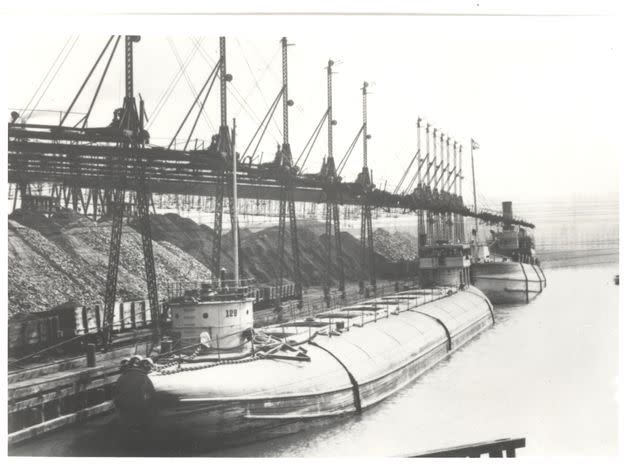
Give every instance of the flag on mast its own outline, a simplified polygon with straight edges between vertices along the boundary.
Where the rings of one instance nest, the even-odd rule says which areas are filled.
[[[473,139],[471,139],[471,145],[473,150],[478,150],[479,148],[479,144]]]

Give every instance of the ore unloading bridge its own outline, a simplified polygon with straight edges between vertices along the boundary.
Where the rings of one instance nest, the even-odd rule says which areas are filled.
[[[110,190],[124,178],[124,190],[135,190],[136,163],[129,161],[124,172],[113,168],[110,161],[122,153],[115,136],[56,126],[9,123],[8,183],[22,185],[48,183],[57,184],[67,189],[74,188]],[[215,196],[220,172],[229,170],[229,166],[219,154],[210,150],[184,151],[150,146],[137,150],[143,162],[146,181],[152,193],[207,196]],[[463,205],[459,205],[439,196],[396,193],[373,188],[367,200],[373,207],[389,209],[396,208],[414,212],[420,210],[449,211],[464,216],[477,217],[490,223],[499,223],[504,221],[499,213],[477,213]],[[239,196],[245,199],[281,200],[281,187],[278,183],[278,169],[268,164],[250,164],[240,163],[238,167]],[[322,203],[326,201],[327,189],[324,181],[318,177],[295,174],[295,186],[294,197],[296,201]],[[361,188],[358,183],[340,180],[337,184],[337,198],[340,204],[361,205]],[[511,223],[525,226],[533,226],[527,222],[516,219]]]
[[[20,196],[23,207],[36,202],[38,197],[31,194],[31,186],[52,183],[51,199],[58,205],[85,212],[91,205],[95,218],[98,213],[112,217],[112,232],[105,302],[106,326],[111,325],[115,298],[123,214],[127,208],[126,197],[133,196],[142,235],[149,303],[153,312],[158,313],[158,306],[149,215],[153,194],[168,194],[210,196],[214,198],[214,234],[213,268],[217,274],[221,266],[220,260],[224,193],[228,200],[233,231],[239,232],[230,192],[233,177],[232,162],[237,161],[236,169],[240,199],[275,200],[279,201],[279,255],[277,280],[282,281],[287,265],[284,246],[288,211],[292,274],[296,284],[297,298],[301,299],[300,264],[295,207],[296,201],[326,204],[327,262],[331,260],[334,251],[343,268],[343,262],[339,244],[333,252],[332,234],[339,241],[339,205],[361,206],[361,250],[364,279],[375,287],[372,234],[372,208],[399,209],[418,214],[418,244],[451,237],[463,238],[463,215],[494,223],[502,222],[503,218],[495,213],[471,211],[462,201],[462,181],[461,146],[453,141],[453,166],[450,161],[451,139],[441,132],[439,158],[436,147],[438,131],[433,126],[433,154],[429,152],[429,123],[426,124],[427,147],[422,153],[420,147],[420,120],[418,120],[418,149],[393,193],[377,189],[367,159],[368,142],[366,82],[362,88],[363,121],[354,141],[337,167],[333,158],[333,131],[331,61],[328,65],[328,106],[307,147],[318,137],[324,122],[328,120],[328,159],[319,174],[303,174],[304,162],[299,166],[302,155],[294,161],[289,142],[289,112],[287,39],[282,37],[282,87],[242,156],[237,155],[235,142],[236,126],[228,128],[226,86],[233,79],[226,71],[227,58],[224,38],[220,38],[220,57],[168,147],[152,146],[145,125],[144,101],[141,96],[137,108],[133,83],[133,49],[140,36],[111,36],[58,125],[32,124],[14,111],[8,132],[8,179]],[[87,126],[89,116],[120,40],[124,43],[125,95],[122,108],[116,110],[111,125],[96,128]],[[209,147],[186,149],[216,78],[220,85],[220,126]],[[283,138],[272,163],[254,163],[246,150],[257,139],[254,155],[276,109],[282,103]],[[76,101],[107,51],[109,56],[88,111],[75,126],[64,125]],[[357,141],[362,135],[363,169],[355,181],[343,181],[339,175]],[[172,149],[172,145],[196,104],[200,108],[183,150]],[[341,292],[345,290],[343,270],[338,275]],[[324,282],[326,294],[331,285],[330,270]],[[534,226],[526,222],[514,219],[505,223]],[[415,176],[407,185],[401,185],[408,175]],[[410,171],[415,161],[418,165],[417,175]],[[459,148],[459,168],[456,160]]]

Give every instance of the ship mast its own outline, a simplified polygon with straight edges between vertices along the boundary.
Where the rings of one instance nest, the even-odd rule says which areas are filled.
[[[471,161],[472,169],[473,191],[473,195],[475,218],[475,244],[478,240],[478,228],[477,205],[476,184],[475,175],[474,154],[474,150],[478,149],[478,144],[471,137]]]
[[[460,143],[458,147],[459,153],[458,152],[459,174],[459,194],[460,202],[463,202],[463,168],[462,159],[463,145]],[[466,241],[464,218],[464,215],[459,215],[460,233],[460,238],[462,242]]]
[[[418,193],[421,194],[423,182],[422,169],[424,159],[422,158],[421,145],[422,118],[418,117],[417,122],[417,159],[418,167],[417,171]],[[424,218],[425,211],[422,209],[418,211],[418,252],[426,243],[426,232]]]
[[[327,158],[324,167],[324,178],[328,182],[335,179],[334,171],[333,142],[333,126],[332,103],[332,67],[334,62],[329,59],[326,70],[327,70],[327,129],[328,133],[327,142],[328,149]],[[330,307],[331,302],[330,291],[332,283],[332,212],[333,203],[329,192],[327,192],[326,207],[325,233],[326,251],[326,264],[324,282],[324,296],[327,307]]]
[[[444,149],[444,143],[445,133],[441,131],[440,136],[440,173],[437,181],[436,182],[436,186],[439,192],[444,190],[444,182],[442,179],[445,170]],[[444,213],[440,212],[438,219],[438,233],[441,240],[445,239],[445,230]]]
[[[446,178],[444,183],[444,187],[448,193],[450,190],[450,178],[451,172],[450,151],[450,147],[451,137],[447,135],[446,142],[447,165],[445,170],[446,174]],[[452,218],[452,213],[448,212],[446,215],[445,224],[445,230],[444,230],[446,238],[451,243],[453,242],[454,238],[452,234],[453,229]]]
[[[238,227],[237,182],[237,158],[235,149],[236,131],[236,120],[234,117],[233,121],[231,147],[233,166],[233,182],[232,180],[233,193],[232,197],[234,202],[233,209],[233,215],[235,227]],[[240,284],[239,279],[239,231],[235,230],[233,226],[234,254],[234,264],[235,286],[238,290]]]
[[[434,179],[437,175],[438,170],[439,172],[439,167],[437,155],[437,134],[438,130],[434,126],[432,135],[433,137],[432,143],[433,157],[433,161],[435,169],[433,174],[430,178],[429,184],[430,186],[434,185]],[[435,244],[439,238],[439,215],[435,210],[432,214],[433,220],[431,224],[432,228],[432,243]],[[438,188],[436,183],[433,189]]]
[[[424,217],[425,213],[424,209],[418,209],[418,239],[417,243],[418,263],[418,283],[421,288],[423,285],[422,277],[420,267],[421,248],[426,245],[426,240],[427,240]],[[422,126],[421,128],[422,119],[418,116],[417,123],[417,159],[418,163],[417,176],[417,182],[418,196],[422,195],[423,180],[422,171],[422,166],[423,162],[421,150],[421,142],[422,134],[421,136]]]
[[[229,134],[229,129],[227,123],[227,99],[226,90],[228,78],[226,72],[226,58],[225,37],[219,37],[220,43],[220,69],[219,73],[220,81],[220,123],[219,136],[221,144],[221,151],[228,152]]]
[[[457,141],[453,138],[453,181],[452,185],[453,189],[453,194],[456,198],[458,194],[458,174],[457,151]],[[459,225],[459,215],[452,212],[453,220],[453,228],[454,242],[462,242]]]
[[[427,122],[425,132],[426,144],[427,164],[425,174],[425,178],[426,188],[430,193],[430,174],[432,165],[432,161],[430,153],[430,130],[431,124]],[[433,237],[432,233],[433,229],[432,214],[431,210],[427,210],[427,244],[432,245]]]

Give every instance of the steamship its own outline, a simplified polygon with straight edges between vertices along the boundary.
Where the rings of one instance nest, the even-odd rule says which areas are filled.
[[[478,288],[495,304],[512,304],[529,302],[543,291],[547,283],[545,275],[535,252],[535,237],[524,228],[505,223],[500,233],[492,232],[492,238],[485,244],[472,243],[473,260],[471,266],[472,283]],[[502,202],[504,221],[511,221],[513,217],[512,208],[512,202]]]

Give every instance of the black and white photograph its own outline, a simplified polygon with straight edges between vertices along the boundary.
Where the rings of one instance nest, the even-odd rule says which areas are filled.
[[[7,229],[2,286],[6,340],[7,460],[10,467],[26,466],[33,457],[84,458],[57,464],[58,469],[93,467],[87,458],[106,458],[99,468],[127,467],[129,458],[141,458],[153,467],[183,467],[182,458],[197,458],[194,467],[219,467],[218,458],[276,458],[268,467],[286,467],[286,458],[404,458],[405,467],[423,467],[415,458],[503,458],[508,465],[525,458],[599,459],[593,466],[620,471],[627,446],[625,408],[628,324],[623,318],[620,265],[620,197],[627,151],[628,75],[627,17],[616,2],[408,2],[282,2],[217,4],[163,1],[136,7],[116,0],[104,5],[68,2],[2,7],[2,98],[7,125],[2,180]]]

